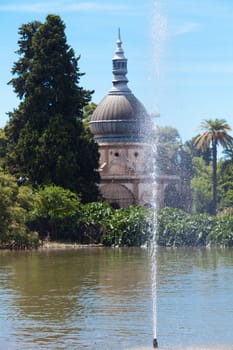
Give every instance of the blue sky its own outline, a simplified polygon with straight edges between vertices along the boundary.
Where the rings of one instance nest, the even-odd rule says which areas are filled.
[[[11,78],[11,69],[18,56],[15,52],[17,50],[18,30],[22,24],[35,20],[44,21],[48,13],[59,14],[66,25],[66,32],[68,44],[74,49],[77,56],[81,55],[79,62],[80,71],[87,73],[81,78],[80,85],[88,89],[94,89],[93,101],[98,104],[112,86],[112,64],[111,60],[115,51],[118,27],[120,27],[125,55],[128,59],[128,71],[129,87],[135,95],[144,105],[149,113],[160,113],[157,123],[162,126],[173,126],[179,131],[183,142],[198,134],[200,123],[205,119],[224,118],[233,127],[233,5],[233,0],[119,0],[115,1],[111,0],[63,0],[0,0],[0,26],[1,38],[0,67],[0,127],[5,126],[7,119],[6,112],[11,111],[17,106],[19,102],[12,89],[7,83]]]

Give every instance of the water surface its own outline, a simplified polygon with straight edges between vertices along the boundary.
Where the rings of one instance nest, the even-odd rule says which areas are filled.
[[[23,349],[93,349],[97,350],[120,349],[140,349],[151,348],[153,338],[150,257],[148,251],[144,249],[81,248],[77,249],[18,252],[0,251],[0,323],[1,327],[0,338],[0,349],[8,350]],[[232,302],[233,288],[233,249],[158,249],[157,257],[158,311],[158,338],[161,349],[231,349],[233,344],[233,306]]]

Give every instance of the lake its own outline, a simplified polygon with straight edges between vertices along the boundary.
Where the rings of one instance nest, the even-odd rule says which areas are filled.
[[[0,350],[33,349],[91,349],[95,350],[152,349],[153,325],[151,286],[151,260],[148,250],[141,248],[123,249],[86,247],[71,249],[51,249],[35,251],[22,251],[16,252],[0,251]],[[233,302],[233,249],[171,249],[159,248],[157,252],[157,330],[160,349],[233,349]]]

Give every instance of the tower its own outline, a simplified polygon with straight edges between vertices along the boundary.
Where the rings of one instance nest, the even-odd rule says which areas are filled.
[[[100,158],[100,164],[99,169],[101,178],[100,189],[103,198],[115,207],[126,207],[132,204],[146,205],[150,200],[151,194],[149,189],[151,180],[148,170],[147,162],[151,148],[149,140],[149,135],[151,128],[151,120],[146,110],[140,101],[136,98],[127,85],[128,81],[127,76],[127,60],[124,55],[120,33],[119,29],[115,54],[112,60],[113,85],[108,93],[99,104],[92,115],[89,123],[90,129],[99,146]]]

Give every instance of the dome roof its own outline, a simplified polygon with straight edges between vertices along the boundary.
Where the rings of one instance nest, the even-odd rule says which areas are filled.
[[[102,100],[95,110],[92,116],[91,121],[116,120],[134,121],[135,119],[144,121],[147,116],[147,113],[144,107],[141,103],[133,94],[129,94],[125,95],[124,94],[118,95],[109,94]]]
[[[150,119],[144,107],[141,103],[132,93],[127,85],[128,79],[126,78],[127,70],[127,60],[124,56],[124,53],[121,44],[120,31],[117,42],[117,47],[114,58],[112,59],[113,63],[113,87],[99,104],[92,115],[89,123],[90,129],[93,134],[96,141],[99,142],[142,142],[145,140],[149,126]]]
[[[131,93],[124,94],[110,93],[99,103],[92,116],[89,124],[91,132],[93,133],[96,140],[99,141],[117,142],[122,141],[141,141],[145,132],[145,128],[149,120],[148,115],[144,107],[138,99]]]

